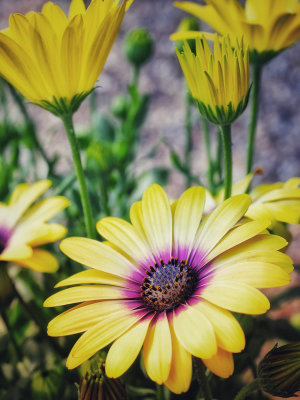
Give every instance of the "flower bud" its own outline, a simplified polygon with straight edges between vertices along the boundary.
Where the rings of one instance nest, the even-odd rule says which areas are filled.
[[[126,36],[124,44],[124,51],[127,58],[130,63],[135,67],[140,68],[142,64],[146,63],[151,57],[153,53],[154,49],[154,43],[149,33],[146,29],[138,28],[133,30]]]
[[[280,347],[276,344],[269,353],[268,352],[260,363],[258,367],[258,376],[260,381],[260,385],[263,390],[271,395],[286,398],[294,396],[300,389],[300,342],[285,345]]]
[[[79,400],[91,400],[95,399],[100,400],[126,400],[127,398],[126,391],[124,387],[118,379],[111,379],[105,376],[105,362],[100,356],[96,356],[82,365],[81,371],[86,371],[84,375],[81,377],[78,390],[79,390]]]
[[[126,99],[125,96],[121,95],[117,95],[113,100],[111,106],[111,111],[115,117],[120,118],[121,120],[125,119],[127,114],[128,108],[128,104]]]

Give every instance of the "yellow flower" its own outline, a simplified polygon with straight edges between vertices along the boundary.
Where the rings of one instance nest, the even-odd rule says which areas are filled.
[[[261,62],[265,62],[269,60],[279,52],[290,46],[300,38],[300,5],[298,0],[246,0],[244,8],[238,0],[206,0],[208,5],[202,5],[187,1],[175,1],[174,5],[179,8],[190,13],[206,22],[222,35],[229,34],[232,39],[236,37],[244,37],[250,48],[250,56],[254,61]],[[186,35],[173,34],[171,39],[175,40],[186,39]],[[187,37],[190,38],[192,34],[190,32]],[[195,31],[193,37],[198,34]]]
[[[215,124],[226,125],[234,121],[244,110],[247,104],[249,92],[249,66],[248,49],[245,48],[242,40],[235,43],[236,47],[233,51],[229,37],[224,37],[220,45],[219,37],[215,34],[214,39],[214,57],[204,36],[196,39],[196,54],[193,53],[187,42],[184,43],[182,52],[176,50],[178,58],[184,74],[192,96],[195,100],[202,115]]]
[[[122,5],[118,6],[119,0],[93,0],[86,10],[83,0],[72,0],[68,18],[59,7],[51,2],[46,3],[41,12],[30,12],[24,16],[20,14],[12,14],[9,19],[9,28],[0,33],[0,74],[26,97],[32,102],[47,109],[56,115],[60,115],[76,111],[83,100],[92,90],[104,66],[105,62],[119,30],[126,9],[131,1],[124,0]]]
[[[59,336],[83,333],[73,347],[67,360],[67,368],[74,368],[111,343],[106,360],[106,373],[109,377],[116,378],[124,373],[136,359],[142,347],[146,371],[151,379],[159,384],[164,384],[175,393],[187,391],[190,385],[192,372],[192,355],[200,358],[211,371],[222,377],[227,377],[233,373],[233,361],[232,352],[241,352],[245,345],[245,336],[239,324],[230,311],[249,314],[264,314],[269,308],[269,300],[256,288],[262,288],[286,285],[290,279],[289,275],[293,268],[291,258],[278,251],[287,244],[284,239],[267,233],[265,229],[269,221],[246,221],[242,224],[237,224],[246,212],[250,204],[250,197],[245,194],[232,197],[225,201],[207,217],[202,219],[205,202],[205,189],[201,187],[190,188],[172,205],[163,189],[157,185],[152,185],[145,192],[141,201],[134,204],[130,211],[131,224],[121,219],[110,217],[101,219],[97,224],[98,232],[108,241],[103,243],[98,241],[79,237],[67,238],[61,244],[61,250],[72,259],[91,268],[76,274],[60,282],[57,287],[77,285],[58,292],[47,299],[43,305],[47,307],[81,303],[53,319],[48,325],[48,335]]]
[[[2,261],[12,262],[21,266],[42,272],[55,272],[58,268],[58,263],[55,257],[47,251],[37,247],[41,245],[59,240],[66,234],[66,227],[55,223],[47,223],[48,220],[54,216],[60,211],[69,205],[69,201],[64,197],[60,196],[52,197],[42,200],[33,205],[34,201],[44,192],[48,189],[51,184],[49,180],[43,180],[31,185],[24,183],[17,186],[14,190],[9,200],[8,204],[0,203],[0,265]]]
[[[252,219],[268,219],[270,222],[269,228],[272,229],[276,226],[277,222],[296,224],[300,224],[300,178],[294,177],[283,183],[279,182],[274,184],[263,184],[251,190],[250,194],[252,202],[245,216]],[[249,174],[242,180],[233,185],[232,194],[235,195],[245,193],[252,179],[254,174]],[[221,190],[214,199],[210,193],[207,193],[209,200],[207,204],[206,212],[209,212],[222,202],[224,195],[224,190]]]

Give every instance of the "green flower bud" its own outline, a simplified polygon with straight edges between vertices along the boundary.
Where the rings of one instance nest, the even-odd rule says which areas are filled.
[[[61,373],[57,370],[45,370],[43,371],[38,371],[34,374],[31,385],[32,400],[56,400],[61,393],[63,388],[64,378]]]
[[[178,27],[177,32],[180,33],[188,31],[199,31],[200,29],[199,20],[193,17],[187,17],[182,19]],[[190,39],[189,38],[188,43],[193,53],[197,52],[196,51],[195,39]],[[180,41],[176,41],[176,48],[181,52],[183,49],[183,43],[184,43],[181,39]]]
[[[91,400],[95,399],[100,400],[126,400],[127,398],[126,391],[124,387],[118,379],[111,379],[105,376],[105,364],[104,359],[100,356],[97,355],[82,365],[81,371],[86,371],[82,377],[81,377],[78,389],[79,393],[79,400]]]
[[[154,42],[149,33],[146,29],[138,28],[131,31],[126,37],[124,43],[124,52],[128,60],[134,67],[139,68],[143,64],[147,62],[151,57],[154,51]]]
[[[126,99],[125,96],[121,95],[117,95],[113,100],[111,106],[111,111],[113,114],[113,115],[122,120],[124,120],[126,117],[128,109],[128,104]]]
[[[258,375],[261,388],[266,392],[272,395],[286,398],[294,396],[300,389],[300,342],[285,345],[280,347],[276,344],[269,353],[268,352],[260,363],[258,367]]]

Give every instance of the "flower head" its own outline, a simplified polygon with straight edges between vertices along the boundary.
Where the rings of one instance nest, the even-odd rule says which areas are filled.
[[[253,61],[258,62],[265,62],[271,59],[279,52],[290,46],[300,38],[300,5],[298,0],[246,0],[244,8],[238,0],[227,0],[223,1],[215,0],[206,0],[207,5],[202,5],[187,1],[175,1],[174,5],[179,8],[203,20],[213,27],[216,31],[222,35],[229,34],[232,39],[236,37],[240,38],[243,36],[250,49],[250,56]],[[186,34],[173,34],[172,40],[179,40],[183,38],[187,38]],[[195,31],[193,37],[198,36]],[[188,33],[188,37],[191,37],[191,33]]]
[[[261,219],[259,218],[269,219],[270,223],[270,228],[276,227],[277,222],[296,224],[300,224],[300,178],[294,177],[284,183],[280,182],[273,184],[263,184],[251,190],[250,194],[252,202],[245,216],[252,219]],[[249,174],[242,180],[233,185],[233,195],[245,193],[252,179],[254,174]],[[210,212],[218,204],[222,202],[224,195],[224,190],[221,190],[214,199],[208,192],[209,200],[207,207],[206,212]]]
[[[192,356],[202,358],[207,367],[219,376],[228,377],[233,371],[232,352],[240,352],[245,346],[244,332],[230,311],[249,314],[261,314],[269,309],[269,301],[257,288],[280,286],[288,283],[292,265],[290,258],[277,250],[286,245],[285,239],[269,234],[265,231],[268,221],[241,221],[250,204],[250,197],[244,194],[232,197],[215,209],[209,216],[202,218],[205,204],[205,189],[201,187],[190,188],[172,205],[163,189],[157,185],[152,185],[145,192],[141,201],[134,204],[130,211],[131,223],[112,217],[101,219],[97,225],[98,231],[108,241],[103,243],[94,240],[76,237],[65,239],[61,244],[61,250],[71,258],[91,268],[76,274],[59,283],[57,287],[77,285],[56,293],[45,301],[45,307],[81,303],[53,319],[48,325],[48,334],[52,336],[70,335],[84,332],[72,349],[67,361],[67,368],[75,368],[101,349],[113,342],[106,359],[106,375],[116,378],[125,372],[134,361],[143,347],[144,362],[149,378],[160,384],[165,383],[173,392],[180,393],[189,389],[192,371]]]
[[[226,125],[232,123],[244,110],[248,102],[249,88],[249,67],[248,50],[243,44],[243,40],[237,41],[235,49],[233,50],[229,37],[224,37],[221,42],[216,34],[214,37],[214,56],[204,36],[196,39],[196,54],[194,54],[187,43],[184,44],[182,53],[177,50],[177,55],[191,93],[198,106],[200,113],[206,118],[212,122],[219,125]]]
[[[297,392],[300,391],[300,342],[289,344],[279,347],[276,344],[271,351],[266,354],[266,355],[260,363],[258,369],[258,375],[261,388],[268,393],[278,397],[288,398],[296,395]]]
[[[68,18],[60,8],[51,2],[46,3],[41,12],[30,12],[26,15],[12,14],[9,19],[9,28],[0,33],[0,74],[23,94],[31,102],[47,109],[56,115],[60,115],[76,111],[83,100],[92,90],[104,66],[105,62],[119,30],[128,2],[124,0],[123,4],[119,6],[119,0],[92,0],[88,8],[85,8],[83,0],[72,0]]]
[[[58,265],[56,258],[46,250],[37,247],[41,245],[59,240],[66,234],[66,227],[55,223],[47,223],[48,220],[54,216],[60,211],[69,205],[69,201],[64,197],[60,196],[52,197],[38,201],[36,204],[32,205],[39,196],[48,189],[51,184],[49,180],[44,180],[31,185],[24,183],[17,186],[14,190],[9,200],[8,204],[0,203],[0,264],[4,261],[12,262],[21,266],[42,272],[56,272]]]

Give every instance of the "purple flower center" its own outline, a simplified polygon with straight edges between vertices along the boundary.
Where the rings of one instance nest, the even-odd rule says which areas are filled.
[[[7,246],[8,242],[10,238],[11,234],[10,230],[4,227],[0,227],[0,255],[4,251]]]
[[[194,269],[183,261],[179,262],[178,259],[171,258],[171,259],[166,265],[162,260],[160,264],[155,263],[154,266],[150,266],[150,271],[147,271],[147,277],[144,278],[141,288],[141,295],[146,305],[156,311],[161,312],[167,310],[171,310],[186,302],[192,296],[196,289],[199,281],[198,274]]]

